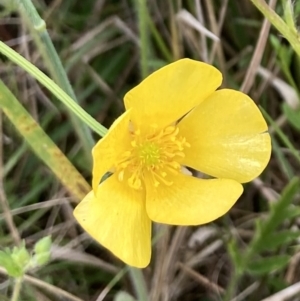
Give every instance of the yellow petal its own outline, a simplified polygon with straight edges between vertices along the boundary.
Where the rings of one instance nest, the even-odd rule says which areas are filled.
[[[181,174],[171,176],[174,184],[170,186],[160,185],[155,190],[148,187],[146,199],[146,209],[150,219],[156,222],[177,225],[197,225],[210,222],[225,214],[234,204],[241,194],[243,190],[242,185],[233,180],[223,179],[204,180]]]
[[[198,106],[182,120],[179,124],[180,133],[185,137],[192,147],[185,149],[186,156],[183,160],[182,164],[188,166],[215,177],[232,179],[241,183],[250,181],[259,175],[264,169],[269,161],[271,152],[271,142],[269,134],[267,132],[267,125],[261,113],[253,101],[246,95],[240,92],[232,90],[225,89],[216,92]]]
[[[104,174],[112,169],[118,156],[130,148],[130,138],[129,129],[130,111],[128,111],[123,114],[113,123],[108,132],[94,147],[92,151],[93,159],[93,179],[92,184],[94,192],[96,193],[100,181]]]
[[[88,233],[97,241],[126,263],[133,266],[141,268],[149,264],[151,253],[151,223],[149,218],[146,213],[143,193],[130,189],[126,183],[118,181],[114,174],[99,186],[96,198],[92,190],[79,205],[74,209],[74,216],[87,233]]]
[[[126,109],[134,108],[134,112],[132,112],[132,118],[134,125],[140,128],[148,126],[155,126],[162,128],[176,121],[216,90],[220,85],[222,81],[222,75],[217,69],[210,65],[200,62],[187,59],[182,59],[166,66],[153,73],[138,85],[127,93],[124,97]]]

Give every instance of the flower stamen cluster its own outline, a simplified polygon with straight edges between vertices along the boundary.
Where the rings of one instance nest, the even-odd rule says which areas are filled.
[[[131,150],[124,152],[115,167],[119,181],[123,181],[125,176],[127,179],[128,185],[132,188],[139,190],[143,188],[144,181],[150,181],[155,188],[162,184],[169,186],[173,184],[173,182],[168,180],[168,173],[177,174],[181,168],[180,160],[185,157],[184,150],[187,147],[191,147],[184,137],[179,136],[179,128],[175,126],[169,126],[164,129],[157,132],[154,125],[152,134],[143,135],[139,129],[132,132],[131,135]]]

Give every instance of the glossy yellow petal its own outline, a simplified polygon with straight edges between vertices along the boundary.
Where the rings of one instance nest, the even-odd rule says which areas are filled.
[[[220,85],[222,81],[222,75],[217,69],[210,65],[200,62],[187,59],[182,59],[166,66],[153,73],[137,86],[128,92],[125,96],[125,103],[126,109],[133,108],[132,117],[133,122],[136,127],[143,128],[150,126],[155,126],[162,128],[178,120],[194,107],[215,91]]]
[[[148,187],[146,199],[146,209],[150,219],[156,222],[177,225],[197,225],[210,222],[225,214],[234,204],[241,194],[243,190],[242,185],[235,181],[226,179],[219,179],[205,180],[181,174],[171,176],[174,183],[170,186],[160,185],[155,190]]]
[[[151,223],[149,218],[146,213],[144,197],[143,193],[130,188],[126,183],[118,181],[114,174],[99,186],[96,198],[92,190],[79,205],[74,209],[74,216],[87,233],[88,233],[97,241],[113,253],[124,262],[130,265],[141,268],[149,264],[151,253]]]
[[[130,141],[129,128],[130,116],[131,112],[128,111],[123,114],[113,123],[108,132],[94,147],[92,151],[93,159],[93,177],[92,184],[94,192],[96,193],[100,181],[104,174],[112,169],[118,156],[130,148]]]
[[[225,89],[216,92],[198,106],[179,123],[179,128],[180,132],[187,140],[192,147],[184,149],[186,156],[183,160],[182,164],[188,166],[215,177],[232,179],[241,183],[250,181],[259,175],[264,169],[269,161],[271,152],[271,143],[269,134],[267,132],[267,125],[261,113],[253,101],[246,95],[240,92],[232,90]]]

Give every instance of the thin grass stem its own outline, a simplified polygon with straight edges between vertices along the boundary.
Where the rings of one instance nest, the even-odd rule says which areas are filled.
[[[141,75],[143,79],[148,76],[149,72],[148,64],[149,58],[149,51],[150,47],[149,43],[148,28],[147,19],[148,21],[147,3],[146,0],[135,0],[136,5],[137,9],[138,19],[138,23],[140,38],[140,57]]]
[[[20,294],[23,281],[23,277],[19,277],[15,279],[15,283],[12,296],[11,299],[11,301],[19,301],[20,299]]]
[[[71,110],[75,114],[83,121],[93,130],[101,136],[103,137],[107,132],[107,129],[99,123],[90,115],[84,110],[65,92],[52,80],[36,67],[22,56],[1,41],[0,42],[0,52],[9,58],[13,62],[29,73],[31,75],[51,92]]]

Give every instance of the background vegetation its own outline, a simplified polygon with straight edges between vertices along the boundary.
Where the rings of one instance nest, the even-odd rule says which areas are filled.
[[[228,214],[213,223],[199,227],[170,227],[155,225],[157,235],[151,265],[141,272],[127,267],[89,237],[76,223],[72,215],[72,209],[89,188],[91,177],[91,161],[90,148],[100,138],[78,119],[71,110],[58,100],[67,98],[47,89],[39,83],[42,76],[31,70],[36,79],[27,73],[18,56],[9,57],[2,46],[0,57],[0,135],[0,267],[0,300],[27,300],[50,301],[67,300],[86,301],[117,300],[162,301],[263,300],[267,301],[300,300],[299,206],[300,126],[299,98],[300,84],[299,37],[297,27],[300,2],[270,0],[269,4],[283,20],[277,18],[269,11],[264,12],[278,28],[280,33],[268,22],[251,1],[219,0],[158,1],[126,0],[116,1],[94,0],[38,0],[32,1],[42,19],[28,13],[21,1],[0,0],[0,40],[20,54],[55,81],[93,117],[107,128],[124,110],[122,99],[125,93],[139,82],[143,76],[172,61],[184,57],[205,61],[218,67],[224,75],[223,87],[234,88],[249,94],[261,108],[270,126],[273,148],[271,161],[261,177],[246,185],[244,194]],[[51,258],[48,264],[49,238],[42,247],[36,244],[40,238],[52,236]],[[52,41],[72,85],[67,82],[52,45]],[[16,263],[26,265],[26,273],[17,269]],[[253,1],[262,8],[267,7],[265,1]],[[42,20],[47,24],[48,33]]]

